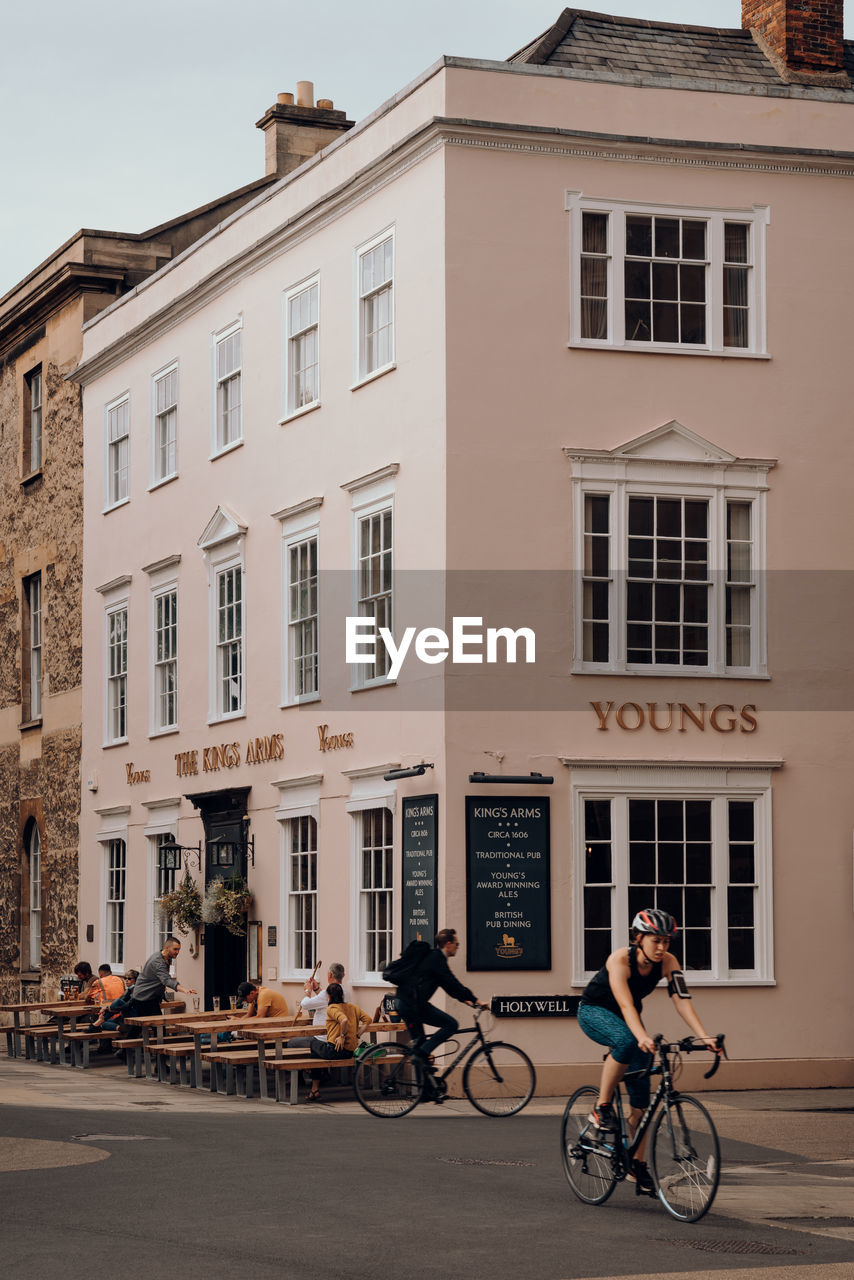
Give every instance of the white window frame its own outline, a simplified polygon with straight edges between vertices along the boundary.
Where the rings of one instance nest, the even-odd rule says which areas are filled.
[[[44,382],[42,365],[38,365],[25,375],[27,390],[26,410],[28,417],[26,433],[26,444],[27,454],[25,470],[26,474],[32,475],[41,470],[43,458],[43,410]]]
[[[178,673],[179,611],[177,579],[172,579],[152,589],[151,596],[151,737],[177,731],[179,724],[179,677]],[[174,630],[174,651],[169,658],[159,658],[159,638],[161,629],[158,625],[158,612],[160,605],[169,597],[173,598],[173,621],[170,629]],[[161,682],[166,670],[171,664],[174,670],[174,718],[167,722],[162,719],[160,712],[164,695],[161,689]]]
[[[28,841],[27,854],[28,860],[29,900],[29,920],[28,939],[29,967],[31,971],[40,970],[41,964],[42,935],[41,931],[42,911],[42,898],[41,894],[42,876],[41,838],[37,822],[33,821]]]
[[[127,878],[128,868],[127,845],[127,832],[121,835],[116,835],[103,840],[104,860],[104,934],[107,952],[107,961],[111,966],[114,973],[123,974],[126,966],[127,914]],[[122,897],[112,896],[117,885],[113,878],[114,870],[120,877],[118,884],[122,891]],[[116,927],[116,914],[120,921],[120,928]],[[120,946],[116,945],[116,938],[120,938]],[[115,914],[110,908],[118,908]],[[121,857],[121,866],[117,864]]]
[[[319,878],[321,837],[320,818],[320,786],[323,780],[322,774],[280,780],[273,783],[280,793],[280,803],[276,815],[280,832],[279,967],[279,981],[304,981],[311,973],[311,969],[296,969],[292,966],[294,923],[291,908],[290,878],[292,849],[292,822],[307,817],[314,821],[317,838],[317,869]],[[315,923],[317,926],[320,894],[318,885],[315,906]]]
[[[180,391],[178,361],[174,360],[151,376],[151,481],[148,489],[154,489],[178,476],[178,409]],[[174,436],[171,445],[173,464],[171,469],[162,467],[161,427],[169,416],[173,414]],[[158,396],[161,388],[174,378],[174,400],[158,412]]]
[[[384,774],[399,766],[392,762],[362,769],[341,771],[351,780],[351,793],[345,807],[351,819],[351,919],[354,923],[351,933],[351,950],[348,969],[354,984],[384,987],[380,971],[367,969],[365,962],[365,901],[362,883],[362,857],[363,813],[367,810],[385,809],[391,815],[391,875],[389,919],[390,950],[392,957],[398,952],[400,936],[399,908],[400,896],[399,875],[395,851],[397,816],[397,803],[396,782],[384,780]]]
[[[280,421],[285,422],[320,407],[320,315],[321,297],[319,272],[287,289],[283,298],[283,325],[285,336],[284,367],[284,418]],[[315,352],[314,369],[315,395],[299,404],[295,386],[297,367],[297,354],[301,349],[305,338],[312,332],[314,336]],[[312,290],[316,292],[315,319],[293,330],[291,323],[291,304],[305,295],[309,295]]]
[[[42,717],[43,673],[43,611],[42,574],[38,572],[24,579],[23,585],[26,601],[27,634],[24,641],[28,651],[28,660],[27,705],[25,709],[25,718],[27,722],[35,722]]]
[[[215,720],[224,721],[245,715],[246,703],[246,660],[245,573],[242,556],[234,556],[215,567],[213,577],[214,581],[212,631],[212,657],[214,672],[213,712]],[[233,602],[225,607],[227,611],[236,608],[239,600],[240,628],[226,640],[220,641],[220,624],[222,612],[220,605],[220,590],[222,581],[226,576],[238,574],[240,589]],[[236,646],[239,656],[239,706],[226,709],[223,690],[226,679],[233,680],[233,676],[228,675],[223,665],[227,654]]]
[[[578,191],[567,190],[565,204],[570,219],[570,347],[597,348],[638,352],[725,356],[729,358],[767,358],[766,311],[766,229],[770,221],[769,206],[753,205],[747,208],[696,207],[593,197]],[[707,222],[706,339],[705,344],[642,342],[626,340],[624,301],[625,215],[632,213],[703,221]],[[581,276],[582,216],[584,212],[608,214],[607,292],[607,337],[603,339],[581,338]],[[749,229],[748,298],[749,334],[747,347],[723,346],[723,294],[724,222],[746,224]]]
[[[767,678],[766,593],[766,474],[776,464],[770,459],[737,459],[674,421],[612,451],[565,448],[572,467],[573,501],[573,673],[620,674],[750,678]],[[626,586],[628,563],[628,508],[630,496],[695,498],[709,502],[708,665],[698,666],[628,662]],[[726,519],[728,502],[750,504],[753,558],[750,609],[751,663],[747,667],[726,666]],[[609,625],[609,655],[607,661],[584,660],[585,497],[608,496],[610,516],[608,594]]]
[[[712,801],[712,966],[710,972],[689,971],[690,985],[773,985],[773,868],[772,845],[772,771],[780,767],[781,761],[766,761],[743,765],[663,761],[644,763],[615,759],[598,761],[564,761],[571,766],[572,881],[573,889],[572,986],[585,986],[594,973],[584,969],[584,802],[589,799],[617,801],[612,806],[611,951],[625,944],[628,934],[628,799],[703,799]],[[753,970],[729,970],[727,963],[727,860],[726,801],[753,800],[755,807],[755,966]]]
[[[243,444],[244,400],[244,388],[243,369],[245,353],[243,347],[243,317],[241,316],[227,326],[212,334],[211,344],[212,358],[212,421],[211,458],[216,458],[238,447]],[[238,390],[238,404],[229,408],[229,413],[237,413],[238,429],[226,439],[220,419],[220,387],[236,381]],[[226,372],[219,374],[219,349],[235,335],[239,335],[240,360]]]
[[[178,842],[178,827],[180,800],[177,796],[142,803],[148,811],[148,820],[142,832],[148,848],[146,896],[151,906],[146,944],[148,955],[157,950],[162,950],[163,943],[160,938],[167,936],[165,926],[161,926],[157,909],[161,879],[158,864],[159,846],[166,842]],[[176,886],[182,881],[187,867],[172,872],[163,872],[164,877],[174,880]],[[169,970],[174,973],[174,965]]]
[[[197,543],[204,555],[208,582],[208,641],[209,663],[208,690],[208,725],[245,717],[247,702],[247,649],[245,536],[248,528],[225,508],[219,505]],[[240,710],[225,713],[221,711],[220,695],[221,687],[218,680],[218,602],[219,574],[236,567],[241,569],[242,597],[242,704]]]
[[[394,631],[395,602],[394,595],[395,562],[394,549],[396,530],[395,489],[399,464],[394,463],[340,486],[352,495],[352,543],[353,587],[351,607],[353,616],[361,616],[361,601],[360,571],[361,567],[361,528],[363,520],[387,511],[391,513],[391,551],[390,630]],[[386,674],[368,676],[369,667],[363,664],[351,664],[350,692],[394,683]],[[377,656],[388,658],[386,651],[377,638]]]
[[[282,640],[281,707],[320,700],[320,620],[319,529],[318,512],[323,500],[316,498],[277,514],[281,522],[282,540]],[[295,548],[313,539],[316,543],[318,560],[317,580],[315,588],[315,636],[317,659],[316,690],[300,694],[295,668],[297,656],[293,630],[305,620],[293,621],[291,617],[291,553]]]
[[[105,607],[105,703],[104,746],[110,746],[128,741],[129,647],[129,596],[118,600]],[[113,637],[113,624],[120,614],[124,614],[124,666],[113,671],[113,653],[116,646]],[[124,733],[113,733],[116,726],[115,717],[121,704],[116,700],[118,692],[123,695],[124,717]]]
[[[286,913],[287,929],[285,936],[286,956],[285,970],[289,976],[306,976],[312,971],[317,958],[318,934],[318,908],[319,830],[316,817],[312,814],[293,815],[284,823],[285,857],[284,873],[285,877],[284,889],[287,899]],[[313,929],[302,928],[301,933],[313,935],[313,953],[310,965],[297,965],[295,959],[297,926],[300,922],[297,904],[305,902],[312,898]],[[312,889],[294,891],[292,887],[292,872],[295,859],[307,858],[314,861],[314,885]],[[302,831],[306,831],[307,847],[295,849],[294,842]]]
[[[125,392],[108,403],[104,409],[105,432],[104,477],[105,513],[129,502],[130,498],[130,392]],[[125,423],[117,416],[114,424],[112,415],[119,415],[121,410],[125,411]]]
[[[395,872],[395,825],[393,812],[386,804],[378,804],[359,811],[356,823],[356,880],[359,902],[356,918],[357,924],[356,937],[358,952],[357,970],[369,980],[380,978],[382,968],[394,957],[394,942],[396,913]],[[365,851],[366,827],[369,816],[375,814],[383,815],[382,823],[389,826],[389,839],[381,845],[370,845],[373,852],[381,848],[384,852],[384,861],[389,869],[390,883],[365,885],[363,874],[363,855]],[[371,900],[379,901],[380,897],[386,902],[387,925],[385,929],[369,929],[369,916]],[[372,967],[369,962],[370,953],[375,951],[383,961],[381,944],[372,945],[370,939],[374,934],[387,936],[387,944],[384,962]]]
[[[396,263],[395,227],[391,226],[357,247],[355,254],[355,298],[356,304],[355,331],[357,336],[355,353],[355,386],[361,385],[396,367],[395,267]],[[367,345],[368,333],[367,325],[370,318],[373,301],[387,293],[389,300],[389,345],[388,358],[381,361],[374,356],[370,358]],[[362,289],[362,263],[366,257],[381,246],[388,243],[391,247],[391,272],[381,283]]]

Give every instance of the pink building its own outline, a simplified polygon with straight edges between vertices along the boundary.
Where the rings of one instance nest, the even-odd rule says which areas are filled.
[[[852,833],[848,472],[852,451],[845,379],[852,289],[849,188],[854,172],[854,51],[842,39],[842,3],[744,3],[744,30],[674,26],[566,9],[552,29],[505,63],[446,58],[87,326],[81,368],[85,419],[84,714],[80,914],[85,956],[136,965],[161,937],[155,901],[188,871],[201,888],[245,876],[252,898],[243,938],[212,922],[189,934],[178,972],[210,1000],[249,974],[296,998],[316,959],[344,961],[359,1002],[371,1009],[385,990],[378,972],[411,936],[454,924],[463,941],[457,968],[482,999],[495,996],[504,1035],[530,1050],[543,1092],[565,1092],[599,1057],[571,1016],[585,982],[626,934],[634,910],[653,901],[679,918],[681,959],[708,1029],[726,1031],[733,1062],[717,1079],[727,1087],[852,1083],[854,1061],[847,978],[852,968]],[[658,995],[646,1021],[655,1030],[682,1026]]]

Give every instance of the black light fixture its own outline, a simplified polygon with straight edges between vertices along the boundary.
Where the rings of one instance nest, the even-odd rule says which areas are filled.
[[[179,871],[182,866],[182,857],[186,852],[188,864],[193,857],[200,870],[201,846],[182,846],[174,841],[164,841],[158,847],[158,866],[161,871]]]
[[[488,774],[481,772],[475,772],[469,775],[469,782],[476,784],[480,783],[495,784],[499,783],[520,784],[532,784],[549,785],[554,783],[554,777],[537,772],[532,772],[527,775],[504,775]]]
[[[434,764],[425,762],[418,765],[406,768],[393,769],[383,775],[384,780],[396,780],[410,777],[423,776],[428,768],[433,770]]]
[[[211,865],[229,868],[234,867],[235,857],[235,842],[224,838],[208,840],[207,849]]]

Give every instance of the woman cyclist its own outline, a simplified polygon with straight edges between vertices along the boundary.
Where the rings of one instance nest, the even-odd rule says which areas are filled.
[[[636,915],[631,925],[632,943],[611,953],[606,963],[584,989],[578,1012],[578,1022],[588,1037],[611,1050],[604,1063],[598,1100],[591,1118],[605,1138],[620,1128],[612,1104],[615,1088],[627,1072],[643,1071],[655,1046],[641,1019],[642,1001],[663,978],[667,980],[668,990],[678,1012],[694,1034],[716,1049],[714,1038],[708,1036],[695,1011],[678,961],[668,950],[677,930],[677,922],[668,912],[655,908],[645,908]],[[627,1085],[630,1107],[630,1137],[636,1128],[650,1100],[649,1076],[641,1078],[630,1076]],[[643,1158],[645,1137],[632,1164],[630,1178],[635,1181],[638,1194],[655,1194],[651,1176]]]

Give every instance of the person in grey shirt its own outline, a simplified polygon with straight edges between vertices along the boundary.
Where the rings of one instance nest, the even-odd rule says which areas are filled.
[[[167,987],[179,993],[196,994],[195,989],[182,986],[169,972],[170,966],[180,953],[181,943],[171,935],[166,941],[162,951],[156,952],[147,959],[134,984],[132,1002],[126,1017],[157,1015],[161,1012],[160,1005]]]

